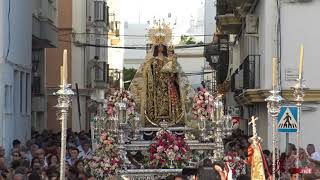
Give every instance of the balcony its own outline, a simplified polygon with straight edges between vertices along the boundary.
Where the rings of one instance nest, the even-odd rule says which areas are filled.
[[[94,77],[93,88],[98,89],[106,89],[107,87],[107,77],[106,75],[108,71],[108,64],[107,66],[106,62],[99,62],[99,61],[95,63],[94,68]]]
[[[87,44],[85,43],[93,44],[97,44],[97,40],[98,41],[100,45],[107,45],[108,43],[108,38],[107,34],[95,34],[77,33],[73,33],[72,36],[72,40],[76,46],[83,46]]]
[[[234,95],[238,95],[249,89],[259,89],[260,87],[260,55],[248,55],[243,62],[231,77],[231,90],[236,93]]]
[[[57,47],[58,41],[57,17],[57,15],[56,0],[33,0],[33,10],[32,29],[32,33],[33,37],[32,41],[33,45],[33,48],[48,48]]]
[[[257,4],[258,0],[217,0],[217,4],[216,5],[217,9],[216,22],[218,28],[221,33],[228,34],[237,34],[240,32],[242,25],[242,17],[245,17],[252,9]]]
[[[115,69],[110,69],[109,72],[108,80],[108,84],[110,88],[119,89],[120,87],[120,76],[121,72],[119,70]]]

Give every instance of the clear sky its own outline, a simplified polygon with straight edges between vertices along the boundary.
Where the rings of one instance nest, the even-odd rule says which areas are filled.
[[[168,19],[168,14],[171,13],[172,15],[172,19],[176,18],[181,21],[182,20],[189,20],[193,15],[193,17],[197,16],[198,9],[204,5],[204,0],[122,0],[123,19],[131,23],[140,23],[145,23],[149,20],[152,20],[154,16],[157,19],[164,19],[162,18]]]
[[[203,20],[204,12],[204,0],[121,0],[121,4],[122,20],[126,21],[130,24],[134,24],[138,23],[145,24],[148,22],[152,23],[154,18],[158,20],[161,19],[165,19],[166,22],[177,23],[174,27],[174,34],[177,36],[184,34],[191,28],[191,20],[193,20],[195,24],[197,20]],[[197,34],[203,34],[203,32],[197,32]],[[168,17],[170,13],[172,17]]]

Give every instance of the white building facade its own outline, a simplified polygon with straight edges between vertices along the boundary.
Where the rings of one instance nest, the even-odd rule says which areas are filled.
[[[11,148],[12,140],[17,139],[24,142],[30,138],[31,124],[31,70],[32,64],[31,60],[32,52],[32,3],[23,1],[24,2],[18,1],[2,0],[0,3],[0,72],[1,75],[0,80],[0,102],[2,102],[0,106],[0,144],[4,146],[7,149]]]
[[[298,71],[300,44],[304,44],[305,50],[304,78],[309,89],[306,92],[305,101],[302,108],[301,121],[302,138],[301,139],[301,147],[306,148],[307,144],[311,143],[319,147],[320,143],[313,138],[320,124],[317,118],[320,116],[320,108],[319,104],[320,98],[320,88],[317,77],[320,55],[317,49],[317,42],[320,38],[318,31],[320,27],[316,22],[319,13],[320,1],[310,1],[306,2],[298,1],[281,1],[277,7],[276,1],[258,1],[247,9],[238,8],[245,18],[246,26],[235,38],[230,38],[230,59],[229,74],[232,93],[227,98],[232,99],[235,97],[235,102],[230,100],[228,106],[234,106],[241,109],[242,128],[250,135],[251,131],[247,124],[249,118],[254,115],[259,117],[258,125],[257,129],[259,134],[264,140],[264,148],[271,148],[272,144],[272,127],[271,118],[267,112],[267,107],[264,99],[269,95],[268,91],[272,86],[272,58],[275,57],[279,58],[279,86],[281,90],[281,94],[285,98],[284,105],[292,105],[293,96],[290,88],[296,84],[295,80],[298,75]],[[242,24],[238,17],[225,13],[220,13],[224,10],[218,5],[218,14],[217,14],[220,33],[233,34],[241,29]],[[280,138],[281,150],[285,151],[286,138],[285,134],[281,133]],[[290,134],[289,142],[296,144],[294,133]],[[246,7],[240,5],[237,7]],[[278,15],[278,8],[280,12]]]

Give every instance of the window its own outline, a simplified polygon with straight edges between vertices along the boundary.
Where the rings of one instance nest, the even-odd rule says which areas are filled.
[[[5,113],[12,113],[12,103],[13,105],[12,100],[12,86],[8,85],[5,85],[5,92],[4,96],[5,100],[4,105]]]
[[[24,81],[23,83],[24,77],[24,73],[22,72],[20,72],[20,113],[23,113],[23,109],[24,103],[23,98],[24,100],[24,95],[23,97],[24,91],[23,87]]]
[[[25,92],[26,93],[25,100],[25,113],[27,114],[29,113],[31,109],[30,108],[30,104],[29,106],[30,102],[31,95],[30,90],[30,74],[28,73],[26,74],[25,89],[26,89]]]
[[[20,87],[19,89],[20,80],[19,82],[20,75],[19,71],[15,70],[14,73],[14,84],[13,88],[14,92],[13,94],[14,94],[13,98],[14,112],[17,113],[19,112],[19,108],[20,96],[19,98],[20,92]]]
[[[95,47],[95,55],[100,58],[100,47]],[[96,39],[96,45],[100,45],[100,40],[97,36]]]
[[[106,13],[106,3],[102,1],[94,1],[94,20],[97,21],[105,21]]]

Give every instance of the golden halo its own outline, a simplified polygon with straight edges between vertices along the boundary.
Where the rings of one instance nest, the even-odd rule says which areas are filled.
[[[164,44],[169,44],[171,42],[172,36],[172,30],[169,25],[169,24],[164,23],[156,25],[149,29],[148,33],[149,41],[150,43],[155,45]]]

